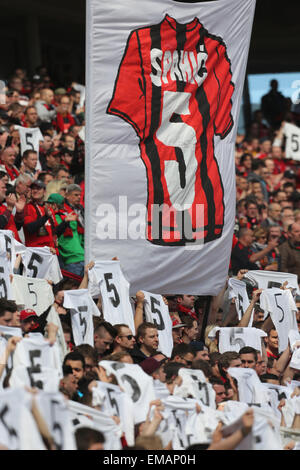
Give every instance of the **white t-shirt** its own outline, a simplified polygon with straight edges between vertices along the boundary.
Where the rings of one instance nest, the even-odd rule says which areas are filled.
[[[120,387],[116,385],[99,381],[97,381],[97,387],[93,387],[92,391],[93,395],[93,406],[101,405],[101,411],[110,416],[117,416],[120,418],[122,430],[125,434],[127,444],[131,446],[134,445],[134,418],[133,403],[130,397],[125,392],[121,391]]]
[[[144,291],[143,291],[145,298],[144,304],[146,321],[153,323],[156,325],[158,331],[159,341],[159,350],[168,357],[171,357],[173,347],[172,326],[172,321],[170,316],[168,307],[165,303],[161,295],[154,294]]]
[[[25,276],[35,278],[45,279],[51,281],[55,284],[59,283],[63,278],[60,268],[58,260],[56,255],[51,252],[49,247],[36,247],[32,248],[28,247],[26,250],[25,254],[22,255],[22,259],[25,269]]]
[[[18,275],[14,275],[12,283],[12,290],[14,299],[17,305],[23,305],[27,308],[31,308],[39,315],[45,312],[54,302],[54,297],[53,293],[52,288],[48,282],[44,279],[32,278],[27,277]]]
[[[6,447],[10,450],[46,450],[36,424],[30,411],[31,403],[31,396],[23,388],[13,389],[8,388],[1,392],[0,393],[0,444]]]
[[[40,412],[43,417],[54,440],[57,450],[77,450],[71,419],[71,414],[68,407],[68,403],[62,393],[52,393],[39,391],[35,398]]]
[[[135,335],[134,316],[130,302],[129,289],[130,285],[121,270],[120,262],[118,261],[106,260],[108,261],[96,261],[95,265],[89,272],[89,289],[92,296],[100,289],[102,300],[103,313],[105,320],[109,322],[113,325],[122,323],[128,325]]]
[[[294,124],[286,122],[285,122],[283,126],[283,134],[284,134],[286,138],[285,147],[285,155],[287,159],[291,159],[299,161],[300,159],[300,128]]]
[[[22,156],[26,150],[32,150],[36,152],[37,152],[38,158],[39,160],[39,149],[40,141],[44,141],[44,138],[39,128],[27,128],[17,125],[15,125],[15,130],[16,128],[19,132],[20,138],[21,152]],[[36,169],[40,169],[42,168],[38,168]]]
[[[10,279],[11,269],[10,262],[7,257],[7,253],[5,251],[1,251],[0,254],[0,298],[4,298],[8,300],[12,300],[13,299],[13,295],[11,287],[11,283]]]
[[[229,290],[229,298],[235,298],[235,302],[238,318],[240,321],[249,306],[249,300],[247,292],[245,283],[237,279],[230,278],[228,282]],[[253,313],[250,320],[249,325],[250,326],[252,325],[253,317]]]
[[[265,312],[265,317],[269,313],[276,329],[278,334],[278,347],[279,353],[286,349],[288,345],[288,335],[289,331],[294,329],[297,330],[297,325],[296,316],[297,308],[292,295],[289,289],[285,290],[277,288],[271,288],[263,291],[260,296],[260,304]]]
[[[249,270],[245,275],[245,277],[252,281],[259,289],[266,289],[274,287],[280,287],[286,281],[288,281],[287,288],[293,288],[299,295],[300,293],[298,282],[298,277],[296,274],[281,272],[272,271],[256,270]]]
[[[147,414],[149,410],[149,405],[152,400],[155,400],[155,394],[153,382],[153,378],[144,372],[140,366],[136,364],[130,364],[103,360],[99,364],[104,367],[109,374],[114,374],[120,387],[129,395],[133,402],[134,408],[134,415],[135,423],[140,423],[146,420]]]
[[[227,351],[234,351],[239,352],[242,347],[248,346],[252,347],[262,352],[261,342],[261,338],[268,336],[263,330],[257,328],[251,327],[214,327],[209,334],[209,338],[214,339],[216,336],[216,334],[219,330],[219,352],[223,353]]]
[[[206,406],[214,408],[216,407],[215,396],[216,395],[214,390],[212,384],[208,383],[202,371],[200,370],[183,368],[179,370],[178,374],[182,379],[181,385],[176,385],[174,389],[173,396],[179,396],[183,398],[193,398],[197,400]]]
[[[88,289],[78,289],[76,290],[72,290],[64,291],[64,301],[63,306],[70,310],[72,326],[72,329],[75,345],[86,344],[90,344],[93,348],[94,344],[94,339],[93,316],[100,316],[100,313],[91,296]]]
[[[233,367],[228,368],[228,373],[237,380],[238,384],[239,401],[249,404],[262,404],[268,402],[268,395],[266,392],[264,385],[260,380],[255,370],[251,368]]]
[[[21,365],[27,367],[31,372],[38,374],[38,370],[42,367],[47,367],[57,369],[62,378],[62,369],[58,346],[56,342],[52,345],[39,333],[33,333],[23,339],[17,344],[13,359],[13,368]]]
[[[105,436],[104,450],[122,450],[121,439],[121,427],[115,423],[115,422],[111,417],[106,414],[91,407],[69,400],[68,403],[68,407],[70,411],[74,432],[79,428],[84,427],[89,427],[101,431]]]
[[[10,230],[0,230],[0,251],[2,251],[6,252],[8,260],[10,261],[11,270],[10,273],[13,273],[13,270],[16,258],[16,251],[15,247],[16,241],[13,232]]]

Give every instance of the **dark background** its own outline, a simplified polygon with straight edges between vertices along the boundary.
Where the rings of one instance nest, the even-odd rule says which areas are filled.
[[[35,0],[0,0],[0,41],[1,47],[0,78],[7,78],[17,66],[25,68],[30,75],[34,73],[35,67],[41,64],[46,65],[55,82],[63,84],[70,79],[75,79],[84,83],[85,69],[85,0],[53,0],[49,1]],[[267,73],[300,71],[299,56],[299,24],[300,2],[283,1],[281,8],[276,7],[276,2],[269,0],[257,0],[249,56],[247,73]]]

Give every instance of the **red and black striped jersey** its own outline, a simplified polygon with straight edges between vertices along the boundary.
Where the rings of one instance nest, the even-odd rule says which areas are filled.
[[[180,24],[167,14],[161,23],[131,31],[116,79],[112,98],[107,109],[107,113],[116,115],[124,119],[133,126],[140,140],[141,157],[146,167],[148,186],[148,199],[147,203],[148,223],[147,240],[162,245],[183,245],[194,242],[198,243],[209,242],[221,236],[224,222],[224,191],[217,161],[214,152],[214,136],[218,135],[222,139],[228,135],[233,126],[233,119],[231,114],[234,85],[231,80],[232,74],[225,44],[221,38],[210,34],[196,18],[188,24]]]

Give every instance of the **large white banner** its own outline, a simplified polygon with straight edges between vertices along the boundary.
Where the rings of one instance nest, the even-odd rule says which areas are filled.
[[[223,286],[227,275],[231,249],[235,209],[235,182],[234,147],[256,0],[223,0],[193,4],[177,2],[173,0],[142,0],[116,0],[112,3],[107,0],[90,0],[87,4],[87,105],[86,146],[88,164],[86,168],[86,260],[109,259],[117,256],[134,295],[140,289],[155,293],[216,295]]]

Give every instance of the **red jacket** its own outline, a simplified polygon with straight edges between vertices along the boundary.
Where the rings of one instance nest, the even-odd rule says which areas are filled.
[[[11,230],[14,234],[15,239],[20,242],[21,242],[15,220],[16,217],[17,224],[18,222],[22,223],[23,221],[24,213],[17,213],[14,217],[12,214],[8,209],[6,205],[2,204],[0,204],[0,215],[2,215],[6,216],[7,220],[8,220],[6,226],[2,228],[4,229],[2,230]]]
[[[24,227],[25,243],[27,247],[37,246],[41,247],[48,246],[56,249],[58,254],[57,245],[57,241],[56,236],[54,232],[56,226],[58,225],[55,216],[54,212],[51,208],[52,218],[46,218],[45,206],[38,204],[30,203],[26,204],[24,211]],[[28,229],[29,224],[37,221],[41,217],[45,217],[45,222],[41,227],[34,231]]]

